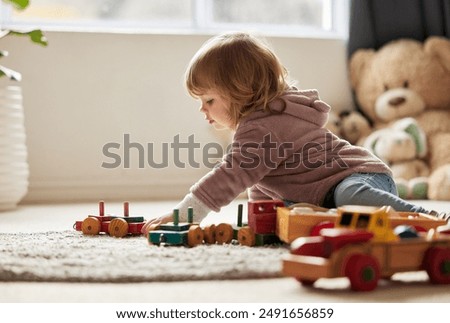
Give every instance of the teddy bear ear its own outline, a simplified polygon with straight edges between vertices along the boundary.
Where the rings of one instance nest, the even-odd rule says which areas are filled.
[[[424,51],[428,54],[436,57],[448,72],[450,72],[450,40],[446,38],[442,37],[435,36],[431,36],[425,41],[424,46]]]
[[[349,69],[351,86],[354,88],[358,85],[359,80],[360,80],[364,70],[372,59],[375,54],[375,50],[371,49],[360,49],[353,53],[350,59]]]

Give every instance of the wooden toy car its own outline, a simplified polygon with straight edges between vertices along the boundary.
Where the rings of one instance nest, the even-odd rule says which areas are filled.
[[[81,221],[76,221],[74,225],[74,229],[82,232],[87,235],[96,235],[102,233],[108,234],[115,237],[123,237],[127,235],[140,235],[142,227],[145,223],[144,217],[140,216],[129,216],[129,203],[125,201],[123,205],[124,209],[124,216],[105,215],[104,210],[104,201],[99,201],[99,215],[88,215],[88,217]]]
[[[182,245],[192,247],[196,246],[204,242],[209,243],[215,243],[215,226],[213,225],[206,227],[203,231],[198,224],[193,222],[193,209],[188,207],[188,222],[182,223],[179,222],[179,210],[177,209],[173,210],[173,222],[158,225],[152,228],[148,235],[148,240],[150,244],[161,245],[159,244],[170,245]]]
[[[418,231],[413,226],[401,225],[403,230],[393,230],[390,215],[390,207],[372,207],[350,206],[338,208],[336,228],[322,229],[318,236],[297,238],[291,245],[291,253],[283,259],[282,271],[284,275],[294,277],[305,285],[312,285],[317,279],[324,278],[348,277],[352,289],[356,291],[369,291],[375,289],[380,278],[389,278],[397,272],[403,272],[425,270],[428,274],[431,282],[438,284],[450,284],[450,231],[448,225],[430,229],[427,233]],[[411,234],[402,234],[406,226]]]

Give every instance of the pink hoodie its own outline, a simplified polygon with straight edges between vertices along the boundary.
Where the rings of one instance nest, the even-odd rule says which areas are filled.
[[[304,202],[321,205],[327,192],[336,184],[351,174],[357,172],[391,173],[390,169],[380,160],[364,148],[352,145],[346,141],[339,138],[324,128],[331,107],[319,99],[317,90],[291,90],[269,104],[272,111],[279,112],[271,114],[260,109],[241,120],[235,132],[232,149],[224,157],[220,164],[191,187],[192,194],[212,210],[218,212],[222,206],[227,205],[241,193],[250,188],[249,195],[250,199],[280,199],[298,202]]]

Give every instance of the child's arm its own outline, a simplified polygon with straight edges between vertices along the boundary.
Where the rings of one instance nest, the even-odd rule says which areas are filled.
[[[179,222],[187,222],[187,218],[188,208],[191,207],[193,208],[194,220],[196,222],[201,222],[202,219],[206,217],[211,210],[206,206],[197,198],[191,193],[188,193],[185,197],[179,204],[173,208],[179,210]],[[172,211],[159,217],[153,219],[146,222],[142,229],[142,234],[143,232],[146,236],[150,230],[152,225],[156,225],[171,222],[172,220]]]
[[[284,154],[280,154],[278,149],[267,149],[263,144],[270,144],[269,148],[275,144],[275,147],[280,147],[282,143],[270,130],[263,126],[259,126],[251,124],[239,129],[235,136],[232,149],[224,158],[220,166],[216,167],[212,170],[199,181],[191,187],[191,193],[186,196],[175,208],[179,209],[180,221],[185,222],[187,215],[187,208],[191,206],[194,210],[194,218],[195,222],[200,222],[209,212],[213,211],[218,212],[222,206],[228,205],[232,201],[241,193],[258,183],[263,177],[275,168],[284,158]],[[142,232],[147,234],[151,225],[155,224],[166,223],[172,221],[172,214],[167,214],[149,221],[144,225]],[[271,199],[259,190],[255,189],[255,197],[263,199]]]
[[[255,201],[258,200],[271,200],[272,198],[267,195],[260,190],[256,185],[255,185],[248,189],[248,192],[249,200]]]

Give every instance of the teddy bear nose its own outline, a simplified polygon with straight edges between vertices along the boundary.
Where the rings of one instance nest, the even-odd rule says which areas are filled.
[[[407,100],[403,97],[398,97],[390,99],[388,103],[390,104],[388,105],[395,106],[393,107],[400,105],[406,101]]]

